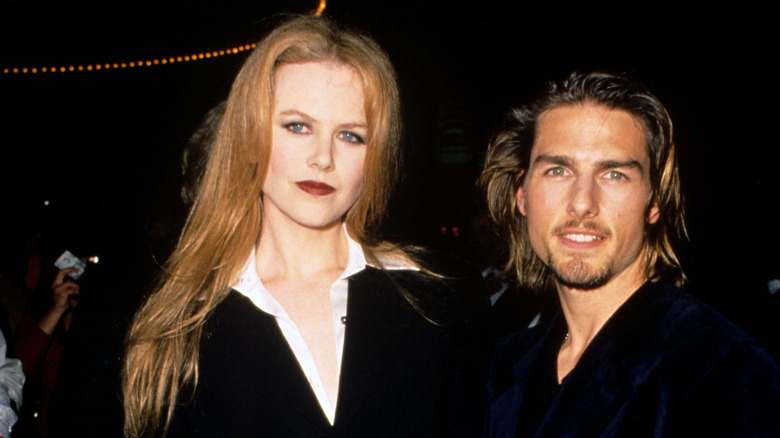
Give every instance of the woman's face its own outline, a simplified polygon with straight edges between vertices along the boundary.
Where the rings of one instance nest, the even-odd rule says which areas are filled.
[[[365,100],[362,83],[356,71],[346,65],[329,62],[307,62],[298,64],[284,64],[276,69],[274,81],[274,99],[272,113],[272,138],[270,158],[263,189],[264,199],[264,220],[267,225],[280,221],[312,228],[325,228],[340,225],[345,214],[355,202],[361,190],[366,152],[367,121],[364,109]]]

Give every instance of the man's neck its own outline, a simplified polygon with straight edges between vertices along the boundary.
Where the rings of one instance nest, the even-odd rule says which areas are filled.
[[[568,328],[566,338],[560,350],[558,361],[558,371],[559,381],[563,379],[574,367],[585,350],[611,316],[642,286],[646,280],[644,257],[640,258],[625,270],[612,278],[605,284],[598,288],[585,290],[568,287],[561,284],[556,284],[563,312]]]

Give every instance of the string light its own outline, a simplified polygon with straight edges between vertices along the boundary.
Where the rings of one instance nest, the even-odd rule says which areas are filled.
[[[44,66],[34,67],[25,66],[21,67],[3,67],[1,72],[5,75],[11,75],[53,73],[89,72],[93,71],[148,67],[186,62],[199,61],[218,57],[238,54],[245,51],[248,51],[256,47],[256,43],[252,43],[225,49],[206,51],[180,56],[172,56],[165,58],[157,58],[142,60],[107,63],[100,63],[81,65]],[[324,10],[324,0],[321,0],[320,8]]]
[[[196,61],[217,57],[236,54],[256,48],[256,43],[253,43],[220,50],[206,51],[189,55],[155,59],[97,64],[80,65],[76,66],[70,65],[66,66],[52,67],[44,66],[40,67],[6,67],[2,68],[2,73],[6,75],[17,74],[58,73],[77,72],[100,70],[121,69],[143,67],[147,67],[185,62]],[[314,15],[320,17],[326,8],[326,0],[320,0]]]
[[[326,7],[326,0],[320,0],[319,3],[318,7],[315,13],[315,16],[319,17],[322,14]]]

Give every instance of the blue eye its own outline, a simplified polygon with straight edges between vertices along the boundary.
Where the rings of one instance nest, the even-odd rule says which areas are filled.
[[[359,144],[365,144],[365,140],[359,135],[353,132],[349,131],[342,131],[339,133],[339,137],[346,141],[350,143]]]
[[[284,128],[294,133],[296,133],[300,134],[305,133],[308,127],[305,123],[299,122],[291,122],[283,125]]]

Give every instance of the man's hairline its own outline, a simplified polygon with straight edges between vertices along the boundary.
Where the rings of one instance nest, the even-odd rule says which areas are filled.
[[[650,133],[643,119],[639,117],[628,109],[599,102],[590,98],[585,98],[584,100],[573,102],[564,102],[552,105],[540,111],[534,121],[534,136],[528,154],[528,160],[525,167],[519,169],[517,173],[520,189],[525,183],[525,179],[527,178],[534,163],[533,156],[534,149],[537,145],[539,134],[539,127],[544,116],[551,111],[557,109],[569,106],[583,106],[587,105],[598,106],[611,110],[617,111],[621,111],[629,115],[640,130],[650,166],[648,169],[648,176],[651,182],[651,194],[654,199],[656,188],[652,186],[652,176],[649,172],[653,162],[650,145]],[[516,189],[511,196],[515,197],[516,193]]]

